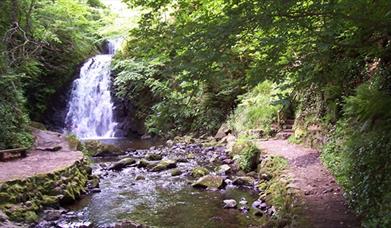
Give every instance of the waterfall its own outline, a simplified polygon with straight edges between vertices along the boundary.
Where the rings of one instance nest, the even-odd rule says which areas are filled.
[[[72,89],[68,106],[69,106],[65,121],[66,127],[66,131],[74,134],[80,138],[107,138],[114,137],[115,133],[114,129],[117,124],[113,118],[113,103],[110,91],[111,82],[110,78],[111,74],[111,68],[110,68],[113,56],[121,43],[122,39],[115,39],[107,42],[108,54],[100,54],[88,59],[80,69],[80,77],[75,80],[72,85]]]

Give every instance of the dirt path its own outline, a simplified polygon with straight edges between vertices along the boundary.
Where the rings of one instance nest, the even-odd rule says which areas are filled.
[[[44,131],[36,129],[33,133],[36,139],[35,149],[29,152],[27,158],[21,158],[4,162],[0,162],[0,182],[3,182],[16,179],[24,179],[39,174],[50,173],[66,167],[83,158],[83,154],[78,151],[72,151],[68,143],[65,138],[65,136],[58,133],[48,131]],[[54,152],[44,150],[59,146],[61,149]]]
[[[336,184],[335,179],[325,167],[321,163],[319,157],[319,153],[315,150],[298,145],[291,144],[286,140],[270,140],[266,141],[258,141],[258,147],[270,155],[283,156],[289,161],[289,166],[287,173],[293,182],[289,185],[297,190],[302,197],[304,205],[303,212],[308,218],[312,225],[311,227],[328,228],[351,227],[360,227],[360,223],[358,218],[354,216],[347,206],[341,188]]]

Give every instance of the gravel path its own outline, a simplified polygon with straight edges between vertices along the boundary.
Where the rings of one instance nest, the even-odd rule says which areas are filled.
[[[291,144],[286,140],[269,140],[267,141],[258,141],[258,147],[270,155],[285,157],[289,162],[289,166],[287,172],[292,181],[290,187],[297,189],[303,200],[304,205],[303,212],[308,218],[312,225],[311,227],[327,228],[352,227],[360,227],[359,219],[355,216],[347,206],[341,188],[336,184],[335,179],[332,175],[321,163],[319,157],[319,153],[315,150],[298,145]]]
[[[53,172],[62,169],[71,165],[77,161],[83,159],[83,154],[78,151],[72,151],[63,134],[35,129],[33,133],[36,138],[35,148],[29,152],[26,158],[20,158],[4,162],[0,162],[0,182],[10,181],[10,180],[27,178],[39,174],[44,174]],[[56,152],[44,151],[47,148],[55,147],[59,146],[62,148]]]

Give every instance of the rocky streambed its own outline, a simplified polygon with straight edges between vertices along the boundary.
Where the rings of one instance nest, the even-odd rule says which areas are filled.
[[[264,221],[265,217],[269,217],[275,213],[275,209],[258,199],[257,176],[255,172],[246,174],[239,170],[233,161],[227,154],[224,147],[220,146],[205,147],[200,144],[188,144],[178,143],[165,146],[154,146],[147,149],[129,149],[122,156],[94,158],[93,167],[93,174],[100,177],[99,187],[92,190],[90,194],[83,197],[76,203],[60,209],[56,208],[45,210],[42,215],[42,220],[34,227],[142,227],[146,226],[167,227],[245,227],[258,226]]]

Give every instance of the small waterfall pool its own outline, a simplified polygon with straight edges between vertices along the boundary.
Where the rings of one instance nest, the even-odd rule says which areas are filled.
[[[113,102],[110,91],[111,83],[111,63],[114,55],[122,43],[122,39],[119,39],[109,40],[107,44],[108,54],[102,54],[94,56],[86,61],[81,68],[79,77],[73,83],[69,103],[69,109],[65,119],[66,131],[70,132],[81,138],[115,137],[114,129],[117,124],[113,118]]]

